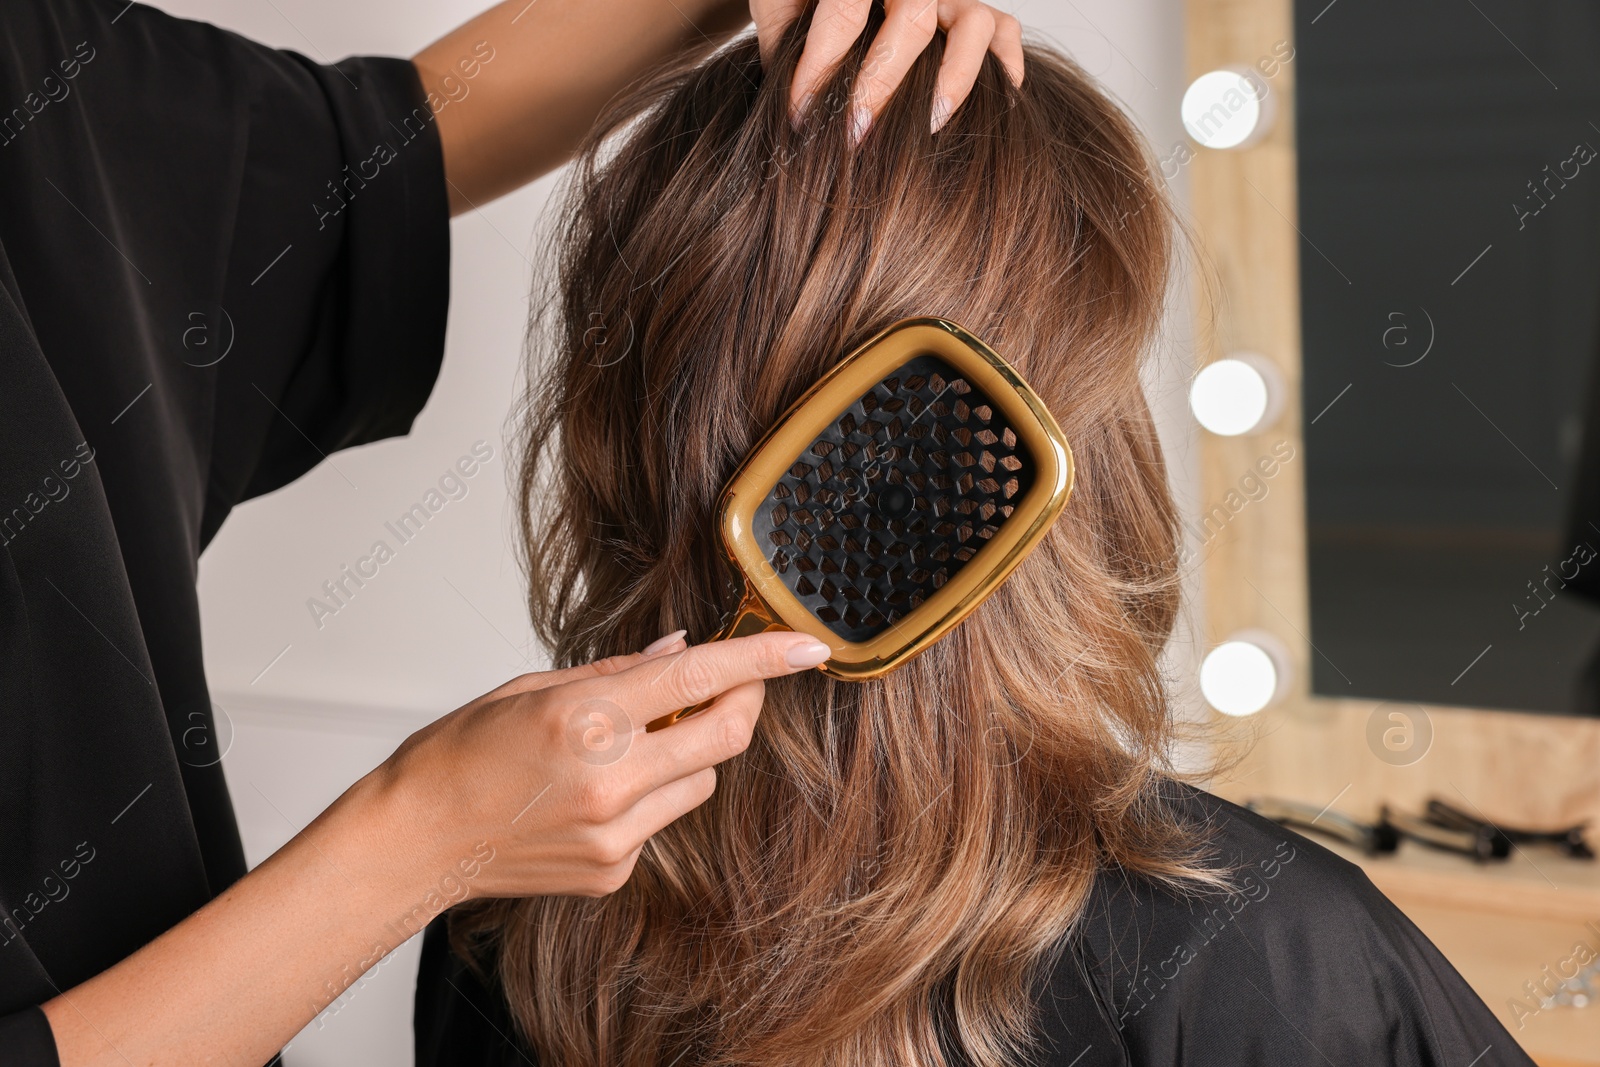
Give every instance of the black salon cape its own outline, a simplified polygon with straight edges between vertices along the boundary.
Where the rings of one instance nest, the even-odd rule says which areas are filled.
[[[1209,834],[1217,865],[1234,871],[1234,894],[1180,897],[1113,870],[1099,878],[1079,930],[1068,939],[1040,992],[1039,1067],[1511,1067],[1532,1067],[1532,1062],[1446,960],[1356,867],[1327,850],[1240,807],[1184,786],[1167,784],[1162,795],[1189,821]],[[441,921],[427,930],[416,1002],[417,1067],[531,1067],[537,1056],[520,1044],[504,1002],[448,951]],[[952,1067],[967,1063],[946,1045]]]
[[[195,577],[198,556],[235,503],[284,485],[337,449],[405,433],[430,392],[442,353],[448,284],[448,211],[439,139],[412,64],[398,59],[352,59],[327,67],[122,0],[5,0],[0,11],[0,767],[0,1063],[18,1067],[57,1062],[39,1004],[127,956],[244,874],[245,862],[218,755],[202,661]],[[262,646],[262,667],[280,650]]]

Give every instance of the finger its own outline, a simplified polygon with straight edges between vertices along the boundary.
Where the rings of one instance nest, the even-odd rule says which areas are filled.
[[[1014,85],[1019,87],[1024,81],[1025,69],[1021,22],[1009,13],[994,11],[995,33],[989,48],[1000,60]]]
[[[757,30],[759,51],[763,65],[769,65],[778,43],[785,31],[800,15],[803,0],[751,0],[751,14]]]
[[[631,731],[619,753],[627,757],[603,776],[588,779],[591,794],[582,805],[593,821],[612,827],[649,794],[704,771],[743,752],[751,742],[764,695],[764,683],[758,679],[736,687],[709,704],[706,709],[674,729],[655,733]],[[620,843],[625,837],[613,834],[609,840]]]
[[[680,628],[657,639],[641,650],[641,656],[649,658],[680,650],[687,647],[686,636],[688,630]]]
[[[970,93],[995,35],[996,21],[994,14],[984,4],[974,3],[961,9],[947,29],[947,42],[938,75],[931,119],[931,130],[936,133]]]
[[[640,652],[615,656],[568,668],[526,674],[510,680],[484,697],[486,701],[522,693],[528,693],[579,680],[616,674],[640,663],[682,651],[688,647],[685,638],[687,631],[677,630],[660,638]]]
[[[872,0],[821,0],[813,16],[801,57],[797,64],[791,85],[790,100],[791,113],[798,114],[806,109],[808,98],[814,95],[818,86],[849,50],[866,26]]]
[[[764,682],[752,681],[728,691],[699,713],[676,724],[671,729],[644,733],[633,752],[640,758],[635,767],[634,787],[642,794],[731,759],[746,750],[753,736],[764,698]]]
[[[623,818],[623,832],[631,839],[644,842],[670,824],[706,802],[714,794],[717,782],[717,774],[714,768],[709,767],[669,783],[645,795]]]
[[[605,699],[627,709],[636,722],[648,722],[662,714],[688,707],[722,694],[746,682],[783,676],[819,665],[832,655],[830,648],[812,636],[788,631],[777,631],[708,643],[639,663],[609,677],[584,679],[570,685],[572,700]]]
[[[858,144],[893,91],[899,85],[914,62],[931,41],[938,26],[937,0],[901,0],[888,6],[886,19],[875,38],[856,80],[852,96],[851,137]]]

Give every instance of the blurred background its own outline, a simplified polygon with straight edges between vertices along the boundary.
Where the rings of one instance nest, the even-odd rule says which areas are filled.
[[[416,728],[520,673],[543,666],[544,658],[527,625],[506,488],[508,411],[521,386],[520,362],[530,287],[540,260],[547,205],[561,172],[452,223],[452,293],[446,359],[437,387],[409,437],[337,454],[294,485],[236,508],[201,560],[200,581],[207,672],[227,753],[224,762],[250,861],[260,863]],[[1178,0],[1001,0],[1033,34],[1070,54],[1120,99],[1150,139],[1181,203],[1187,179],[1179,102],[1184,92],[1184,15]],[[351,54],[410,55],[486,6],[477,2],[402,0],[155,0],[155,6],[329,63]],[[419,943],[413,940],[355,985],[293,1041],[284,1057],[290,1067],[411,1063],[410,999]],[[1187,392],[1193,366],[1186,305],[1175,295],[1167,338],[1152,365],[1151,389],[1180,504],[1193,514],[1198,478]],[[312,611],[313,598],[334,606],[321,587],[358,558],[480,440],[494,453],[467,487],[333,614]],[[1186,627],[1169,654],[1177,698],[1186,714],[1194,709],[1197,646]]]

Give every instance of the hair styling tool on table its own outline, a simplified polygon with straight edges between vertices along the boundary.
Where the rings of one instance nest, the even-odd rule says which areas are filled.
[[[1369,854],[1390,853],[1398,848],[1400,836],[1393,826],[1382,820],[1374,824],[1365,824],[1341,813],[1325,809],[1319,810],[1305,804],[1273,798],[1256,798],[1246,803],[1249,809],[1281,825],[1324,835],[1360,849]]]
[[[1460,853],[1481,862],[1506,859],[1510,852],[1510,844],[1503,834],[1486,824],[1464,829],[1442,827],[1419,817],[1398,813],[1386,805],[1382,808],[1382,819],[1393,826],[1402,836],[1439,849]]]
[[[856,682],[882,676],[925,650],[980,605],[1037,544],[1066,504],[1074,480],[1071,450],[1054,418],[1013,367],[977,337],[948,320],[926,317],[897,322],[855,349],[804,394],[758,443],[726,486],[719,505],[719,534],[725,556],[743,580],[743,598],[714,641],[782,628],[807,633],[830,645],[834,654],[819,669],[833,677]],[[658,719],[647,728],[656,730],[704,707],[700,705]]]
[[[1542,831],[1492,824],[1437,798],[1428,801],[1425,817],[1426,821],[1438,826],[1478,833],[1486,829],[1502,837],[1508,852],[1515,844],[1553,844],[1569,857],[1592,861],[1596,855],[1585,839],[1586,823],[1580,823],[1566,828]]]

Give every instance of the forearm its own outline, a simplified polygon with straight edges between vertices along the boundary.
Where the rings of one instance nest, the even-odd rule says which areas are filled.
[[[262,1063],[355,980],[450,902],[428,892],[440,876],[427,873],[430,861],[409,852],[399,798],[370,775],[276,854],[205,907],[127,959],[45,1004],[63,1066],[149,1064]]]
[[[44,1004],[63,1067],[262,1063],[364,973],[446,908],[467,898],[607,894],[623,884],[647,838],[710,796],[715,766],[748,745],[766,680],[816,666],[831,655],[830,647],[804,635],[779,632],[686,648],[681,629],[638,653],[567,670],[521,676],[418,731],[280,851],[201,910],[120,963]],[[597,707],[611,709],[613,728],[627,728],[626,759],[595,761],[583,738]],[[715,697],[708,709],[667,731],[646,733],[642,724]]]
[[[443,151],[452,214],[458,214],[511,191],[568,161],[607,101],[646,70],[681,49],[725,37],[749,21],[745,0],[508,0],[484,12],[413,57],[434,109]]]

